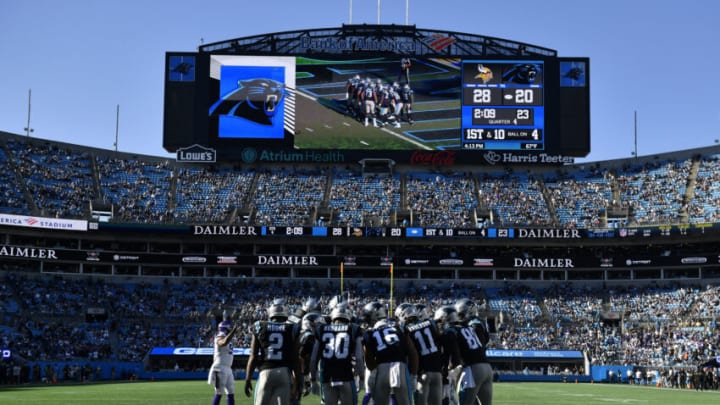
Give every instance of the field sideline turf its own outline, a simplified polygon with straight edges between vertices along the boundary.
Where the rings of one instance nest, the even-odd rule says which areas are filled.
[[[206,405],[212,403],[213,389],[203,381],[173,381],[162,382],[94,383],[85,385],[63,384],[48,386],[0,386],[0,404],[17,404],[21,405],[42,404],[110,404],[115,405],[126,404],[130,405],[159,404],[182,405]],[[716,404],[720,402],[720,391],[697,392],[693,390],[676,390],[624,385],[556,383],[499,383],[494,386],[494,404],[541,405],[643,404],[684,405]],[[236,386],[236,405],[251,405],[251,399],[244,397],[242,381],[237,381]],[[318,397],[310,396],[301,402],[307,405],[319,405]],[[227,404],[224,397],[221,405]]]

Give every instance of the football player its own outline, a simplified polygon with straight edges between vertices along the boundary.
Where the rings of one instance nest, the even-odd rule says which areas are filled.
[[[313,381],[311,375],[315,373],[314,363],[317,356],[314,352],[317,340],[316,332],[318,327],[326,324],[325,317],[318,312],[311,312],[304,315],[301,321],[300,341],[299,352],[302,374],[302,381],[304,388],[302,395],[305,396],[312,392],[316,394],[320,393],[317,383]],[[296,403],[300,401],[300,392],[298,394]]]
[[[414,122],[412,115],[412,106],[414,99],[414,93],[408,84],[404,84],[400,92],[400,97],[402,105],[401,113],[409,124],[413,124]]]
[[[480,312],[481,306],[474,301],[467,298],[459,299],[455,304],[455,307],[458,312],[459,321],[464,325],[471,327],[479,339],[484,352],[487,350],[487,346],[490,338],[489,328],[486,319],[480,318]],[[487,380],[483,379],[483,384],[478,388],[477,397],[481,404],[492,403],[492,377]],[[488,367],[482,367],[485,369],[489,367],[492,374],[491,368],[488,364]],[[485,362],[488,363],[487,359],[485,356]]]
[[[320,312],[321,307],[319,302],[316,298],[310,297],[288,317],[288,322],[300,325],[299,348],[299,353],[301,364],[301,371],[299,385],[297,391],[297,395],[293,401],[295,405],[299,404],[301,397],[308,394],[310,387],[310,379],[305,377],[309,372],[309,368],[310,358],[315,340],[313,323],[325,321]],[[304,387],[303,391],[299,387]]]
[[[457,393],[455,389],[459,371],[454,370],[451,374],[448,369],[451,353],[444,347],[446,339],[446,330],[454,323],[458,321],[457,311],[453,305],[442,305],[434,311],[432,318],[436,323],[440,332],[441,341],[443,380],[443,404],[458,405]]]
[[[232,340],[237,330],[237,325],[233,325],[224,315],[224,320],[218,324],[218,329],[214,339],[213,362],[209,371],[208,378],[208,384],[213,385],[215,394],[211,405],[219,405],[223,394],[227,394],[227,405],[235,405],[234,390],[234,374],[232,368],[234,357]]]
[[[306,314],[313,313],[321,313],[321,306],[319,301],[315,298],[312,297],[305,300],[301,306],[297,308],[295,312],[288,317],[288,321],[295,323],[300,323],[303,318]]]
[[[257,367],[259,371],[254,397],[254,405],[265,405],[271,403],[279,405],[290,405],[293,399],[297,397],[297,391],[300,387],[300,379],[301,371],[298,351],[299,341],[299,325],[288,322],[288,312],[286,306],[280,303],[275,303],[267,309],[269,321],[258,321],[253,325],[250,356],[246,368],[245,391],[246,396],[250,397],[253,391],[251,380],[252,375]]]
[[[369,126],[369,120],[372,120],[373,127],[378,127],[377,119],[375,115],[375,111],[378,99],[377,86],[375,82],[370,82],[362,89],[361,98],[363,104],[364,122],[364,126]]]
[[[316,335],[318,339],[314,350],[318,363],[316,378],[321,382],[321,394],[324,405],[351,404],[357,404],[357,392],[355,378],[359,376],[364,368],[362,353],[362,336],[359,326],[352,322],[353,318],[352,312],[348,306],[341,305],[334,308],[330,313],[331,324],[321,325],[317,328]]]
[[[399,83],[400,82],[404,79],[406,84],[410,84],[410,69],[412,65],[412,60],[408,57],[402,57],[400,63],[400,73],[398,79]]]
[[[474,326],[469,325],[468,318],[473,315],[469,310],[464,312],[461,318],[456,308],[465,305],[465,301],[460,305],[449,306],[448,314],[443,321],[445,328],[442,333],[442,345],[449,358],[449,375],[457,375],[457,379],[450,377],[451,382],[455,380],[455,387],[450,387],[458,393],[458,400],[460,405],[473,405],[478,398],[483,405],[492,404],[492,370],[486,355],[487,340],[483,341],[477,334]],[[436,320],[439,315],[436,311]],[[440,319],[444,316],[440,314]]]
[[[424,308],[413,304],[405,306],[401,305],[397,317],[401,323],[404,332],[410,337],[414,344],[419,356],[418,385],[414,397],[416,405],[441,405],[443,397],[443,378],[442,374],[443,360],[439,328],[433,319],[422,319]]]
[[[396,322],[388,319],[387,310],[384,305],[379,302],[370,302],[363,307],[363,311],[372,327],[363,333],[363,345],[365,362],[372,375],[368,380],[369,389],[373,400],[376,404],[390,404],[391,396],[397,405],[408,405],[412,403],[411,396],[415,389],[418,369],[418,354],[413,343],[408,336],[403,333],[401,326]]]
[[[346,85],[346,95],[345,97],[347,114],[353,117],[358,117],[357,104],[357,91],[360,84],[360,76],[356,74],[356,75],[348,79]]]
[[[392,88],[388,85],[380,82],[379,87],[379,91],[378,108],[381,125],[390,124],[395,128],[400,128],[400,124],[397,120],[395,114],[395,100],[392,94]]]

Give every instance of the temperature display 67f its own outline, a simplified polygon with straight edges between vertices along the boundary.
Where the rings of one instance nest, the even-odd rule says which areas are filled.
[[[493,60],[462,60],[462,148],[469,150],[544,150],[544,62],[540,60],[515,60],[511,61]]]

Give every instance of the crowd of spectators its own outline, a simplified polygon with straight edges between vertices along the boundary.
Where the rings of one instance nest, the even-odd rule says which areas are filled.
[[[280,226],[311,226],[314,211],[323,201],[329,176],[322,169],[291,169],[287,170],[265,170],[260,172],[257,179],[257,186],[253,193],[253,205],[255,209],[255,224],[259,225]]]
[[[222,223],[227,221],[233,209],[243,207],[245,203],[245,197],[249,195],[254,176],[254,172],[226,169],[219,169],[212,167],[205,167],[201,168],[182,168],[178,172],[175,212],[175,223]]]
[[[308,297],[317,297],[324,306],[338,291],[337,282],[238,279],[234,280],[196,280],[180,282],[149,282],[142,280],[107,282],[101,279],[30,276],[9,272],[4,275],[4,287],[0,300],[16,312],[7,312],[0,325],[1,344],[28,361],[71,361],[108,360],[141,362],[152,348],[173,346],[200,347],[209,346],[217,323],[225,310],[239,325],[238,346],[247,347],[250,343],[250,327],[257,320],[266,318],[265,310],[274,298],[283,297],[291,308],[299,307]],[[492,324],[491,348],[515,350],[577,350],[587,353],[593,364],[618,364],[651,367],[694,366],[720,353],[717,318],[720,313],[720,286],[696,287],[664,286],[606,289],[577,288],[570,285],[559,285],[544,289],[534,289],[510,283],[504,288],[483,288],[478,285],[417,284],[409,282],[396,285],[394,303],[404,302],[423,303],[434,309],[464,296],[476,300]],[[386,283],[357,281],[346,286],[345,291],[353,308],[361,308],[364,303],[375,300],[388,301],[389,293]],[[102,308],[107,317],[88,318],[88,308]]]
[[[355,171],[346,169],[334,171],[331,191],[329,199],[329,207],[333,209],[335,213],[334,223],[343,226],[371,225],[364,220],[368,218],[377,218],[379,223],[372,225],[376,226],[392,224],[391,215],[393,211],[400,209],[400,181],[399,176],[364,175]],[[325,224],[330,218],[318,218],[317,225]]]
[[[570,228],[590,228],[606,226],[606,210],[610,207],[626,208],[625,223],[637,225],[715,222],[720,221],[720,154],[712,153],[684,158],[642,159],[619,166],[615,163],[569,166],[553,172],[518,172],[503,168],[479,168],[475,171],[444,173],[401,169],[390,175],[363,175],[351,168],[272,167],[249,169],[214,166],[191,168],[162,159],[67,147],[49,142],[29,142],[24,139],[9,137],[0,146],[0,194],[4,197],[0,203],[3,212],[69,218],[88,218],[91,203],[111,204],[114,208],[111,221],[146,223],[226,223],[238,219],[231,216],[238,208],[245,214],[241,220],[258,225],[303,226],[319,224],[328,225],[367,226],[370,219],[374,225],[395,225],[392,211],[410,209],[414,223],[398,220],[397,225],[469,227],[486,226],[489,218],[497,226],[560,226]],[[326,207],[336,214],[329,218],[316,213]]]
[[[496,222],[503,226],[516,225],[533,227],[550,225],[553,221],[539,182],[535,176],[524,173],[515,173],[509,170],[503,173],[483,173],[478,176],[478,185],[479,207],[491,210],[498,217]]]
[[[49,143],[39,145],[10,141],[8,145],[14,157],[17,173],[24,183],[23,187],[29,191],[33,198],[33,203],[43,215],[51,217],[76,218],[82,217],[88,206],[87,202],[93,200],[97,195],[93,177],[92,156],[86,152],[77,152]]]
[[[407,175],[406,188],[407,207],[412,211],[414,225],[426,227],[443,227],[472,228],[476,227],[475,210],[479,204],[475,194],[475,186],[472,175],[465,173],[442,174],[430,173],[426,174],[418,173],[411,173]]]
[[[694,160],[689,158],[684,160],[649,161],[642,164],[634,164],[618,170],[616,176],[620,198],[632,211],[632,223],[639,225],[657,224],[659,223],[672,224],[680,222],[680,217],[683,211],[687,209],[686,200],[686,190]]]
[[[476,212],[491,212],[495,224],[581,228],[602,226],[604,210],[612,206],[629,208],[628,221],[637,225],[678,223],[686,213],[688,222],[720,222],[720,155],[647,161],[615,168],[596,165],[549,174],[519,173],[502,169],[480,169],[476,172],[444,173],[399,172],[389,175],[363,175],[351,169],[301,168],[269,168],[250,170],[211,167],[197,168],[182,167],[165,160],[113,155],[13,139],[0,143],[0,213],[35,214],[67,218],[86,217],[89,204],[98,201],[113,205],[113,221],[145,223],[222,223],[237,209],[244,208],[253,224],[274,226],[331,225],[315,214],[319,207],[329,207],[335,225],[392,225],[392,211],[407,209],[412,213],[413,225],[431,227],[476,227]],[[226,309],[241,327],[237,345],[250,345],[250,324],[266,317],[265,310],[274,297],[284,297],[291,307],[299,306],[308,296],[318,297],[324,305],[339,289],[335,282],[283,280],[202,280],[158,282],[141,279],[118,282],[92,278],[42,277],[9,271],[0,287],[0,343],[28,361],[69,361],[110,360],[139,362],[156,346],[208,346],[221,313]],[[720,353],[717,320],[720,316],[720,286],[653,286],[592,289],[561,285],[539,291],[511,283],[499,290],[472,285],[416,285],[409,281],[398,285],[395,300],[424,303],[433,308],[464,296],[483,302],[495,328],[491,348],[529,350],[581,350],[596,364],[629,364],[646,367],[689,367]],[[386,284],[370,281],[347,286],[355,309],[372,300],[384,300],[389,296]],[[69,367],[68,375],[84,375],[88,372]]]
[[[20,187],[17,187],[17,173],[11,168],[15,166],[8,157],[4,149],[0,148],[0,165],[3,169],[0,172],[0,211],[11,214],[21,214],[31,212],[29,208]]]
[[[567,228],[597,228],[603,226],[603,215],[608,207],[612,204],[613,199],[612,192],[612,178],[608,171],[598,169],[592,168],[562,172],[552,176],[546,176],[544,181],[550,196],[550,203],[554,208],[561,226]]]
[[[125,158],[105,156],[97,156],[97,173],[103,201],[113,204],[115,208],[113,215],[119,222],[152,223],[164,223],[174,220],[174,214],[168,210],[168,201],[172,196],[170,190],[171,182],[175,174],[168,161],[150,161],[134,158]]]
[[[692,223],[715,223],[720,222],[720,189],[718,185],[720,181],[720,154],[709,155],[701,158],[695,180],[693,192],[693,197],[689,205],[689,221]]]

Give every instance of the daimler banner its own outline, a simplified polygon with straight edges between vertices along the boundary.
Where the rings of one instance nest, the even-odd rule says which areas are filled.
[[[200,225],[161,225],[110,223],[93,223],[98,231],[185,233],[201,238],[244,238],[296,238],[300,237],[319,238],[384,238],[391,239],[406,238],[429,239],[488,239],[549,240],[618,239],[639,239],[702,236],[720,231],[720,224],[699,224],[634,228],[598,228],[588,229],[491,227],[481,228],[407,227],[329,226],[282,226]],[[0,225],[4,224],[0,217]]]
[[[433,256],[363,256],[347,255],[343,256],[327,255],[246,255],[219,254],[215,255],[194,254],[118,252],[97,250],[53,249],[43,247],[0,245],[0,259],[55,261],[117,265],[161,265],[191,267],[202,266],[229,266],[285,268],[339,267],[343,262],[347,271],[362,267],[386,267],[392,264],[399,268],[459,268],[474,269],[478,271],[491,271],[499,268],[514,269],[572,271],[576,269],[597,269],[665,267],[694,267],[706,265],[716,265],[720,263],[720,255],[716,253],[684,256],[634,256],[620,255],[612,257],[603,257],[572,255],[538,257],[507,255],[466,256],[458,255],[453,257]]]

